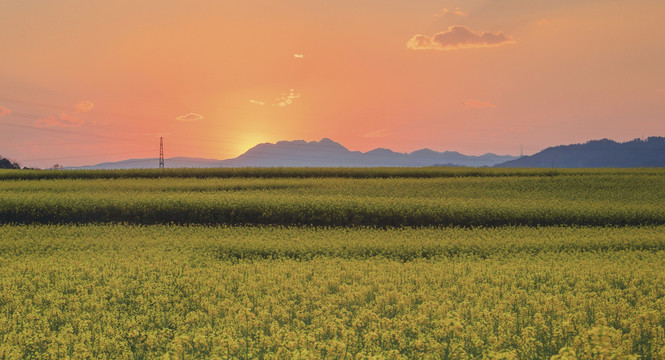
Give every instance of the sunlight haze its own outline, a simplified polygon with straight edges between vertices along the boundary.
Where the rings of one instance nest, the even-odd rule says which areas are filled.
[[[437,151],[452,150],[471,155],[489,153],[519,155],[521,146],[528,155],[550,146],[606,138],[622,141],[640,137],[665,135],[665,3],[661,1],[528,1],[524,0],[418,1],[186,1],[160,0],[96,2],[76,0],[4,1],[0,1],[0,154],[29,166],[47,167],[57,163],[73,166],[132,158],[156,157],[160,136],[164,136],[166,155],[222,159],[236,157],[257,143],[301,139],[310,141],[328,137],[353,150],[367,151],[380,146],[405,153],[426,147]]]

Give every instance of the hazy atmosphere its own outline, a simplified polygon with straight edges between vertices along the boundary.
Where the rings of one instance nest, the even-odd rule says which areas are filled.
[[[0,359],[235,359],[664,360],[665,352],[665,1],[661,0],[379,0],[113,0],[0,0]]]
[[[522,144],[525,154],[532,154],[549,146],[605,138],[623,141],[646,136],[665,135],[665,3],[661,1],[427,1],[185,1],[163,0],[96,2],[78,0],[0,1],[0,154],[29,166],[47,167],[57,163],[73,166],[131,158],[156,157],[160,135],[166,139],[166,156],[186,156],[222,159],[235,157],[257,143],[299,139],[310,141],[328,137],[353,150],[367,151],[380,146],[404,152],[425,148],[458,151],[472,156],[487,153],[518,155]]]

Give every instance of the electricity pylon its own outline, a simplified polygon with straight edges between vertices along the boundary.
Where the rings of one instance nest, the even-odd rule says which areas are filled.
[[[163,139],[164,138],[160,137],[160,144],[159,163],[159,168],[162,169],[164,168],[164,154],[163,143]]]

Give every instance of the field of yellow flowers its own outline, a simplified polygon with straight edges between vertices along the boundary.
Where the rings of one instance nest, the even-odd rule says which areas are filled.
[[[0,212],[0,223],[46,224],[80,223],[184,224],[228,225],[253,224],[335,226],[446,226],[567,225],[596,226],[665,225],[665,170],[600,170],[596,172],[567,170],[548,170],[474,169],[462,170],[439,170],[424,169],[422,174],[410,169],[367,169],[365,178],[325,176],[328,169],[299,170],[298,176],[274,177],[273,169],[254,170],[253,177],[238,177],[227,175],[228,169],[220,169],[219,174],[207,169],[172,174],[180,177],[159,177],[160,171],[145,170],[143,178],[126,178],[119,175],[134,173],[121,171],[108,178],[89,178],[96,172],[56,171],[0,172]],[[66,178],[32,178],[37,175],[45,177],[50,174],[59,175]],[[394,174],[386,178],[382,171]]]
[[[0,179],[0,358],[247,359],[665,359],[665,170],[601,170],[571,171],[468,169],[381,169],[364,171],[339,169],[248,169],[239,175],[228,170],[206,170],[185,172],[117,172],[1,172]]]

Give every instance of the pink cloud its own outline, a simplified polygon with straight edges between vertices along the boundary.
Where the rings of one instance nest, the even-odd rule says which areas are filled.
[[[56,117],[52,116],[48,116],[50,117],[42,118],[38,119],[34,124],[35,127],[52,127],[61,126],[61,123]]]
[[[34,126],[39,127],[79,127],[85,122],[78,117],[69,115],[65,113],[61,113],[58,117],[50,116],[45,118],[41,118],[34,122]]]
[[[514,39],[505,35],[501,32],[491,33],[490,32],[476,33],[466,27],[458,25],[454,25],[449,27],[446,31],[440,32],[431,37],[419,34],[413,36],[407,43],[407,48],[417,50],[437,50],[441,51],[461,49],[478,48],[495,47],[507,44],[515,43]]]
[[[176,120],[181,121],[185,121],[187,122],[191,121],[195,121],[204,119],[205,118],[201,115],[194,113],[187,113],[189,114],[182,115],[177,117]]]
[[[75,107],[75,113],[85,113],[90,111],[94,108],[94,104],[92,102],[88,101],[80,101]]]
[[[471,99],[467,99],[463,104],[464,107],[469,108],[494,108],[497,106],[496,105],[488,101],[483,101]]]
[[[12,112],[11,110],[4,106],[0,105],[0,116],[3,116],[11,114]]]
[[[57,116],[50,116],[39,119],[32,124],[36,127],[78,127],[84,124],[86,122],[80,118],[78,114],[86,113],[90,111],[94,108],[94,104],[89,101],[82,101],[74,106],[74,116],[66,113],[61,113]]]

